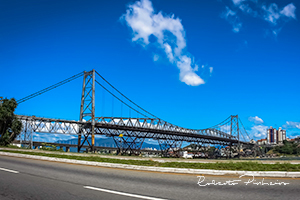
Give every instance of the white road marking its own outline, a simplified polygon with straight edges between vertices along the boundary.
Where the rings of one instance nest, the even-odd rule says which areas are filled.
[[[88,186],[84,186],[84,188],[98,191],[110,193],[115,194],[126,196],[138,198],[142,199],[155,200],[167,200],[165,199],[164,199],[153,197],[139,195],[127,193],[121,192],[110,190],[104,189]]]
[[[12,173],[20,173],[17,171],[11,170],[3,168],[0,168],[0,170],[5,171]]]

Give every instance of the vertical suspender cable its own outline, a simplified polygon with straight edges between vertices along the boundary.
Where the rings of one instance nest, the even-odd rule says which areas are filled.
[[[113,114],[114,104],[114,99],[112,95],[112,116],[113,118]]]
[[[122,118],[123,107],[123,103],[121,103],[121,116]]]
[[[105,92],[103,89],[102,98],[102,103],[103,101],[102,106],[102,116],[105,116]]]

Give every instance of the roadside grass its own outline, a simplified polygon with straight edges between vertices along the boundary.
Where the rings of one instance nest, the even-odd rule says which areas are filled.
[[[231,170],[254,171],[300,171],[300,164],[281,163],[271,164],[264,164],[256,162],[240,162],[218,163],[220,162],[214,163],[197,163],[175,162],[167,162],[161,163],[156,161],[148,160],[129,160],[109,158],[105,158],[98,156],[92,155],[94,156],[83,156],[69,155],[37,152],[17,151],[13,150],[0,150],[0,151],[5,152],[25,154],[59,158],[79,160],[88,161],[101,162],[122,164],[137,165],[145,166],[166,167],[179,168],[202,169],[226,170]]]
[[[18,149],[28,149],[30,148],[20,147],[13,145],[9,144],[11,145],[4,146],[0,146],[0,148],[5,148]]]

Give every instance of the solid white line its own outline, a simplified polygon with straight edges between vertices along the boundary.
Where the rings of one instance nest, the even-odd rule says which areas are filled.
[[[17,171],[11,170],[3,168],[0,168],[0,170],[9,172],[14,173],[20,173]]]
[[[84,186],[84,188],[98,191],[110,193],[115,194],[126,196],[138,198],[142,199],[155,200],[167,200],[165,199],[157,198],[153,197],[145,196],[133,194],[121,192],[110,190],[104,189],[88,186]]]

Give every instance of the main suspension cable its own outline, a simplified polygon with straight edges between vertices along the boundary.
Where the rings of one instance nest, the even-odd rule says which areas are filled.
[[[148,116],[140,112],[129,105],[127,104],[111,92],[100,83],[96,80],[94,81],[98,84],[109,93],[114,97],[120,101],[121,103],[125,104],[125,105],[133,110],[138,113],[144,116],[144,117],[148,117]]]
[[[133,104],[142,110],[155,118],[156,118],[160,119],[158,117],[147,111],[135,103],[131,100],[118,90],[111,84],[103,77],[96,71],[96,72],[100,78],[101,78],[115,90],[125,98]]]
[[[135,103],[122,93],[110,83],[102,76],[96,71],[95,71],[100,78],[102,79],[111,87],[126,99],[134,105],[146,113],[147,113],[155,118],[161,120],[159,121],[165,122],[169,124],[171,123],[162,120],[156,116],[144,109]],[[127,106],[135,111],[140,114],[146,117],[148,117],[144,114],[143,114],[130,106],[123,101],[117,97],[97,81],[96,81],[97,83],[112,95]],[[229,116],[229,117],[220,123],[210,128],[214,128],[221,125],[223,123],[227,121],[231,116]],[[195,130],[202,130],[200,129],[192,129]],[[179,127],[180,126],[174,125],[175,126]]]
[[[80,77],[85,73],[83,72],[81,72],[64,80],[51,86],[39,91],[25,97],[21,99],[17,100],[18,105],[19,104],[24,102],[30,99],[40,95],[51,90],[67,83],[76,79]]]
[[[243,129],[247,136],[250,142],[250,138],[248,133],[247,132],[247,131],[244,126],[241,120],[239,119],[240,122],[243,128]]]
[[[230,122],[231,121],[227,121],[232,117],[230,116],[218,124],[211,127],[209,128],[216,128],[224,125]]]

